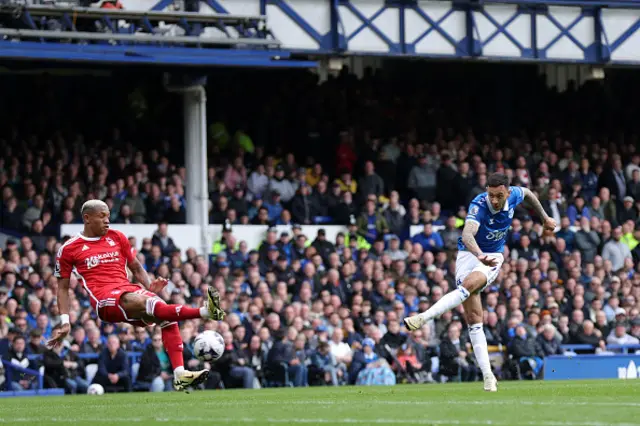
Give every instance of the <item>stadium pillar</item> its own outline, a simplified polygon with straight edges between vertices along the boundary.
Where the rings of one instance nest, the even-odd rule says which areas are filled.
[[[207,255],[209,251],[208,232],[208,204],[207,153],[207,126],[205,78],[191,79],[179,86],[166,85],[167,91],[181,93],[183,97],[184,116],[185,165],[187,174],[186,191],[187,204],[186,208],[187,224],[194,225],[199,225],[200,229],[196,249],[200,254]]]

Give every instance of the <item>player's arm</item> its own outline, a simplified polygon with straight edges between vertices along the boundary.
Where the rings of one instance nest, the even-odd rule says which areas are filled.
[[[497,265],[497,260],[491,257],[484,255],[482,251],[479,247],[475,238],[479,228],[479,222],[472,220],[467,220],[463,229],[461,237],[463,243],[466,247],[469,252],[478,258],[479,261],[488,266],[492,267]]]
[[[72,262],[68,258],[68,254],[63,254],[63,248],[61,248],[56,257],[56,261],[54,275],[58,280],[57,302],[60,318],[60,326],[53,331],[51,339],[47,342],[47,346],[53,348],[61,344],[70,331],[70,321],[69,314],[70,310],[69,291],[70,276],[73,267]]]
[[[121,247],[126,259],[127,267],[131,272],[137,281],[146,289],[155,293],[159,293],[167,284],[167,280],[163,278],[158,278],[152,281],[140,262],[133,253],[131,245],[127,237],[123,233],[118,233],[120,239]]]
[[[530,189],[526,188],[522,188],[524,195],[524,199],[528,204],[535,212],[538,217],[542,220],[543,225],[546,230],[551,231],[555,230],[557,225],[554,219],[549,216],[544,209],[540,201],[536,196]]]
[[[149,276],[137,258],[133,258],[130,262],[127,263],[127,266],[133,275],[136,281],[143,285],[145,288],[149,289],[152,282]]]

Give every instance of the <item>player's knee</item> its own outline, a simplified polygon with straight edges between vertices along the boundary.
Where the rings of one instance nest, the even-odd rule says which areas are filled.
[[[122,295],[120,299],[120,305],[126,312],[138,315],[143,315],[146,311],[146,300],[148,297],[143,295],[132,293],[127,293]]]
[[[473,272],[465,278],[462,285],[468,292],[472,294],[478,291],[484,287],[487,281],[486,276],[480,272]]]

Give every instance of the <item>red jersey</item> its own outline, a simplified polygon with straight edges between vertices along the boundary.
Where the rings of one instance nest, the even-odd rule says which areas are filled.
[[[126,264],[135,260],[132,248],[126,236],[119,231],[109,229],[105,235],[101,237],[90,238],[79,234],[66,242],[59,250],[57,254],[54,274],[57,278],[68,279],[72,272],[76,272],[86,290],[94,301],[102,300],[105,294],[119,287],[130,284],[127,274]]]

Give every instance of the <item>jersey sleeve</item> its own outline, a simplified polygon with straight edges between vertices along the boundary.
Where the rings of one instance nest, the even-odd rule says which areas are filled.
[[[479,224],[482,222],[485,217],[486,213],[486,209],[476,201],[472,201],[470,205],[465,221],[466,222],[475,222]]]
[[[134,250],[131,245],[127,237],[122,233],[118,231],[118,235],[122,252],[128,264],[134,263],[135,259],[135,255]]]
[[[522,188],[517,186],[513,186],[509,189],[511,189],[511,195],[513,203],[514,206],[518,205],[524,201],[524,192]]]
[[[70,249],[63,246],[62,245],[57,252],[55,265],[54,276],[59,279],[69,279],[71,275],[73,268],[73,260],[71,256]]]

